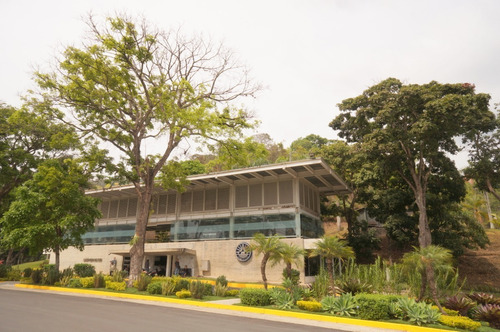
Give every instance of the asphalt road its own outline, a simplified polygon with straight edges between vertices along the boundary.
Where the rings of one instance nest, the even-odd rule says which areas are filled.
[[[341,331],[333,329],[250,318],[184,309],[130,302],[87,297],[61,295],[46,292],[24,291],[5,289],[0,289],[0,332],[30,332],[87,331],[154,332],[160,331],[205,332],[246,331],[245,332],[280,331]]]

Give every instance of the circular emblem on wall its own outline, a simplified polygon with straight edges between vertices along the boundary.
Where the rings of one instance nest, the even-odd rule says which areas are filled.
[[[236,256],[239,262],[246,262],[251,259],[252,255],[252,251],[250,249],[250,245],[246,242],[241,242],[236,248]]]

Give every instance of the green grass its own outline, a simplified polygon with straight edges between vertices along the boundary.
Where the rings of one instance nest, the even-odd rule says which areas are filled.
[[[42,264],[48,264],[48,260],[39,260],[41,261],[30,262],[12,266],[12,269],[17,269],[21,271],[22,271],[27,268],[32,268],[32,269],[36,268],[40,268]]]

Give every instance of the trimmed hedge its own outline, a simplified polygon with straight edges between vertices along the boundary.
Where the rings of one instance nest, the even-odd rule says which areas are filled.
[[[300,309],[312,312],[318,312],[322,310],[322,305],[320,302],[314,301],[297,301],[297,305]]]
[[[357,294],[355,298],[359,306],[357,310],[357,314],[359,318],[363,319],[372,320],[386,320],[390,318],[389,311],[390,313],[390,303],[397,301],[402,296],[393,295],[371,294],[367,294],[363,293],[361,294]]]
[[[117,282],[107,281],[106,284],[105,288],[117,291],[122,291],[126,290],[126,282]]]
[[[481,323],[474,321],[468,317],[460,316],[455,316],[441,315],[439,319],[439,322],[444,325],[452,327],[460,328],[469,330],[474,331],[481,327]]]
[[[240,290],[239,296],[241,300],[241,303],[246,305],[253,306],[266,306],[271,304],[271,297],[268,291],[263,289],[245,288]]]

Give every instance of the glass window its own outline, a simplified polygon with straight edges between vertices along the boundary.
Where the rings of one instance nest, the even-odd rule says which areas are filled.
[[[294,214],[277,214],[275,215],[245,216],[236,217],[234,223],[234,237],[239,238],[247,238],[252,237],[255,233],[260,232],[267,236],[269,236],[277,234],[286,237],[292,237],[296,236],[295,227],[295,218]]]
[[[170,239],[174,240],[175,232],[178,240],[191,240],[214,239],[220,239],[229,238],[229,218],[219,218],[215,219],[187,220],[177,221]]]
[[[85,233],[82,237],[85,244],[104,244],[125,243],[129,243],[134,235],[135,233],[135,224],[122,224],[120,225],[109,225],[97,226],[93,231]]]
[[[302,237],[307,238],[316,238],[321,237],[324,233],[324,231],[320,220],[303,214],[302,213],[300,217],[301,219],[301,233]]]

